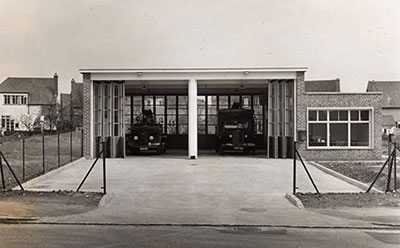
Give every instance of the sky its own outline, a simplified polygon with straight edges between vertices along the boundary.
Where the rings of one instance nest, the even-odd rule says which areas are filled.
[[[342,92],[365,92],[368,80],[400,80],[400,0],[209,0],[64,0],[0,0],[0,80],[10,77],[52,77],[55,72],[59,74],[60,91],[69,92],[71,78],[82,82],[82,76],[79,72],[79,68],[123,68],[254,67],[307,66],[306,80],[340,78]]]

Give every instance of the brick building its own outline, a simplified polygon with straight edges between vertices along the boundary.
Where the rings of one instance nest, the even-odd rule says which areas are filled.
[[[218,109],[230,108],[235,103],[239,103],[241,107],[254,110],[256,144],[258,151],[272,158],[288,158],[293,156],[293,140],[305,140],[299,144],[299,150],[306,159],[325,160],[339,159],[344,160],[379,159],[381,152],[381,111],[382,93],[340,93],[339,79],[331,80],[327,83],[308,83],[310,88],[306,91],[306,84],[304,78],[306,68],[236,68],[232,69],[208,68],[199,69],[82,69],[83,79],[83,102],[84,150],[85,156],[89,158],[94,156],[96,147],[96,139],[105,138],[109,140],[111,157],[125,157],[125,138],[133,121],[143,110],[151,109],[167,135],[167,149],[187,149],[188,158],[193,159],[197,158],[199,149],[211,150],[215,147],[216,117]],[[321,92],[321,88],[327,88],[327,92]]]
[[[391,122],[393,128],[397,124],[400,128],[400,81],[368,81],[367,92],[383,92],[382,114],[387,117],[385,117],[385,126],[387,129]],[[393,124],[392,119],[395,119]]]

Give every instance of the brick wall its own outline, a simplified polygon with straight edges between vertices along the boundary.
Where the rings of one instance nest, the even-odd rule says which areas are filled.
[[[91,158],[90,141],[91,143],[90,134],[91,130],[90,121],[91,123],[90,117],[91,115],[90,110],[91,96],[90,92],[91,86],[90,74],[84,73],[83,76],[83,118],[84,140],[84,156],[87,158]]]
[[[300,154],[309,160],[370,160],[381,159],[382,144],[381,135],[382,98],[382,93],[356,93],[352,94],[348,93],[306,93],[304,90],[304,73],[297,73],[297,130],[307,130],[307,107],[346,107],[373,107],[373,118],[372,122],[374,128],[372,132],[374,145],[372,149],[321,149],[315,150],[306,148],[306,141],[298,145],[298,147]]]

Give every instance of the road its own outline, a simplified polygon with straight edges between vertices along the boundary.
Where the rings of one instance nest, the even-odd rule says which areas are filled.
[[[400,241],[400,231],[382,230],[331,229],[270,228],[260,228],[250,227],[246,228],[218,227],[141,226],[99,226],[77,225],[0,224],[0,247],[72,247],[76,248],[81,247],[172,247],[176,248],[191,247],[276,247],[366,247],[399,247]]]

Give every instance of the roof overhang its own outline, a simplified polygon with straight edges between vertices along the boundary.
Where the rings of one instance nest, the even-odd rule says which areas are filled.
[[[260,79],[296,79],[297,72],[304,72],[308,69],[305,67],[278,67],[274,68],[168,68],[164,69],[156,68],[151,69],[149,68],[123,69],[81,69],[79,73],[86,74],[91,74],[90,80],[94,80],[187,80],[191,79],[204,80],[233,80]]]

